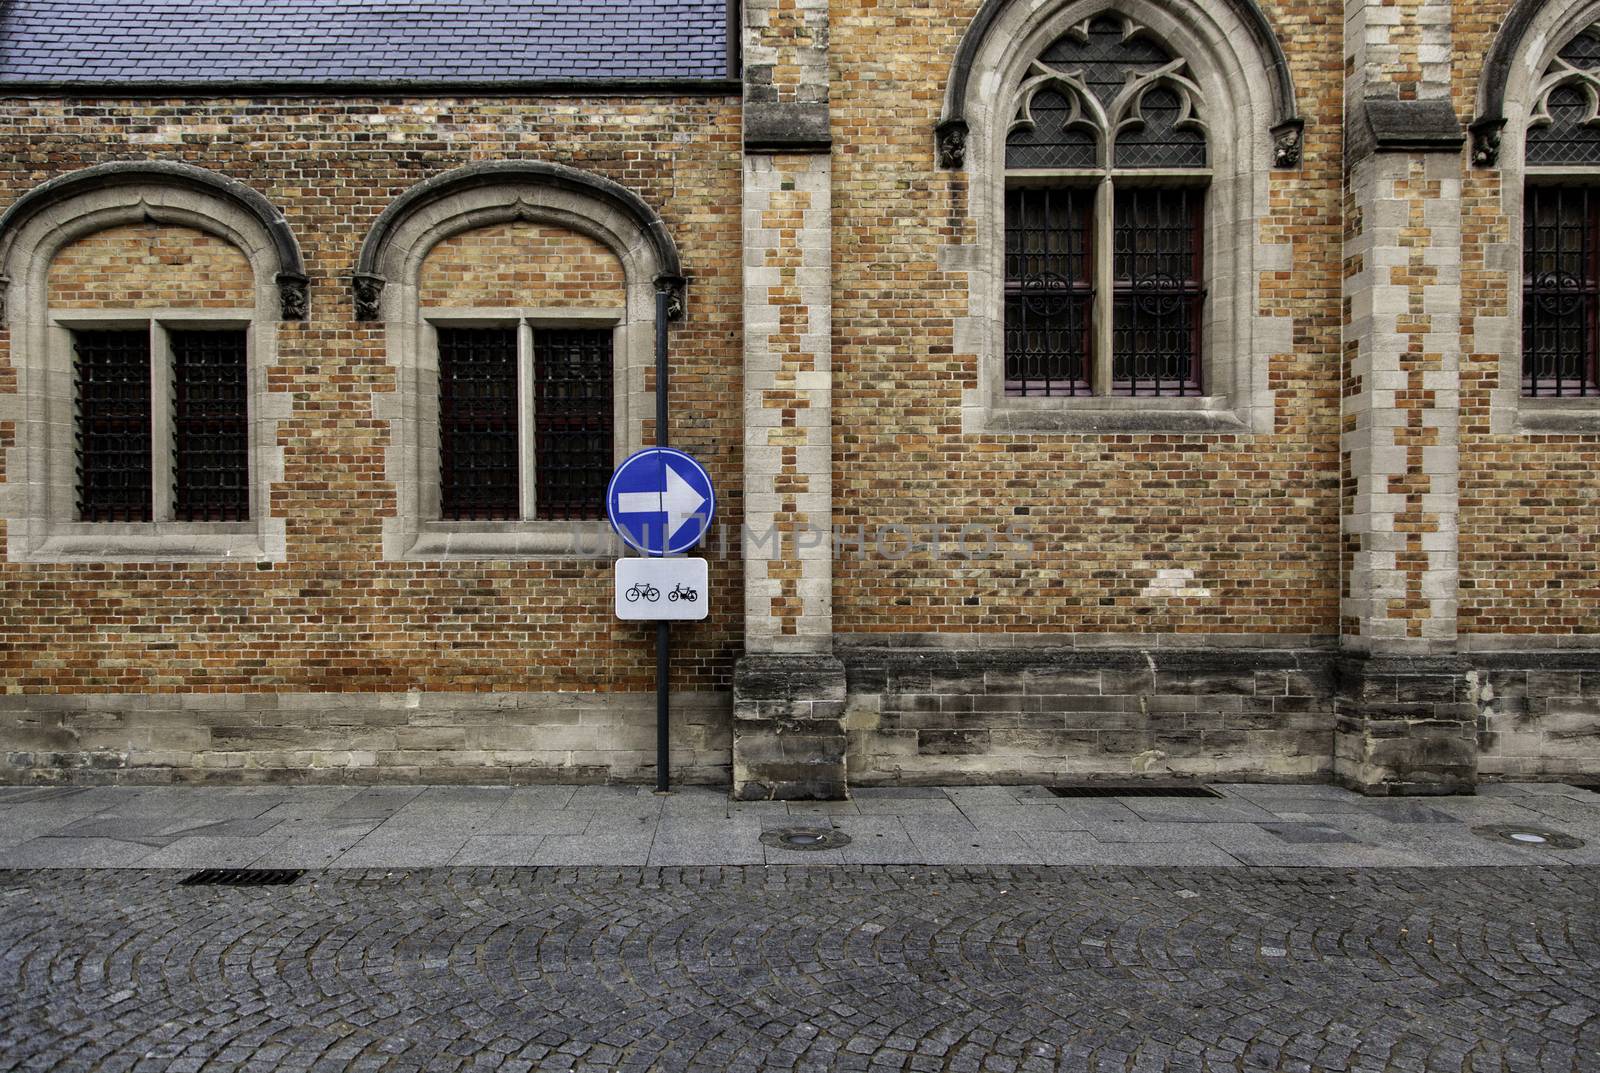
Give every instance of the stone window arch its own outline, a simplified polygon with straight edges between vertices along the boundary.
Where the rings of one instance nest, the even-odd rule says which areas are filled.
[[[351,283],[356,318],[383,323],[390,360],[398,375],[398,390],[379,403],[379,414],[394,430],[386,470],[398,493],[399,511],[385,522],[384,555],[391,559],[471,559],[521,557],[601,557],[613,551],[607,522],[594,517],[549,518],[531,506],[540,493],[531,473],[537,450],[522,431],[523,494],[518,508],[484,517],[452,515],[447,484],[441,477],[440,343],[455,329],[490,329],[520,332],[523,367],[541,332],[578,329],[610,332],[612,457],[615,462],[649,442],[654,412],[653,368],[659,293],[666,293],[669,317],[683,315],[684,285],[677,250],[660,219],[635,193],[605,179],[566,166],[534,161],[504,161],[468,166],[433,178],[406,192],[382,214],[365,240]],[[438,300],[439,284],[426,275],[452,245],[480,241],[555,242],[589,265],[584,274],[595,280],[591,295],[548,297],[549,291],[528,291],[524,298],[496,289],[487,307],[471,304],[479,299]],[[519,399],[520,422],[528,422],[529,403]]]
[[[1492,433],[1600,432],[1600,0],[1521,0],[1506,17],[1486,59],[1479,86],[1478,115],[1471,125],[1473,167],[1499,169],[1501,207],[1513,241],[1486,248],[1487,268],[1503,272],[1512,289],[1506,317],[1475,317],[1469,351],[1500,354],[1500,376],[1489,401]]]
[[[1270,356],[1293,349],[1289,320],[1259,315],[1261,274],[1289,269],[1290,246],[1259,243],[1272,168],[1297,168],[1301,159],[1301,126],[1283,54],[1266,20],[1249,0],[1210,4],[1140,0],[1074,0],[1038,5],[1009,0],[989,0],[974,20],[957,53],[935,142],[940,165],[967,171],[973,239],[941,251],[943,267],[968,275],[968,316],[957,321],[957,350],[979,355],[979,385],[963,398],[963,427],[967,432],[1272,431],[1274,406],[1266,375]],[[1112,345],[1113,315],[1132,289],[1120,256],[1099,255],[1097,281],[1081,290],[1093,310],[1082,319],[1094,356],[1075,390],[1038,394],[1018,389],[1007,363],[1007,318],[1022,291],[1006,256],[1008,200],[1015,221],[1019,189],[1066,191],[1094,180],[1105,185],[1076,210],[1097,215],[1085,245],[1120,243],[1129,233],[1118,216],[1123,200],[1112,192],[1120,172],[1128,189],[1140,188],[1156,199],[1186,202],[1179,215],[1195,222],[1194,269],[1174,285],[1187,292],[1180,313],[1193,318],[1203,370],[1183,391],[1145,390],[1126,374]],[[1049,124],[1060,124],[1048,152],[1019,144],[1038,141]]]
[[[283,457],[277,442],[278,422],[288,416],[289,398],[267,392],[268,372],[275,363],[279,322],[306,319],[309,291],[298,245],[282,215],[256,191],[230,178],[178,162],[138,161],[100,165],[58,177],[29,191],[0,215],[0,279],[19,391],[0,402],[20,430],[7,462],[0,507],[8,521],[8,557],[14,561],[225,560],[281,561],[285,553],[284,521],[271,515],[269,487],[282,477]],[[148,338],[152,470],[149,511],[137,520],[85,520],[80,474],[82,333]],[[181,490],[172,486],[175,444],[184,426],[180,403],[170,399],[179,338],[227,336],[236,362],[246,409],[238,430],[245,486],[227,513],[208,521],[206,511],[183,511]],[[166,244],[203,266],[197,273],[131,261],[127,250],[140,243]],[[74,259],[100,246],[101,278],[75,296],[66,281]]]

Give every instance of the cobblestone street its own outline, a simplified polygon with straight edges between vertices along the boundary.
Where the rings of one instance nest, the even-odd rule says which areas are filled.
[[[313,872],[286,888],[179,887],[180,871],[16,871],[0,873],[0,1065],[5,1070],[759,1070],[1533,1070],[1600,1069],[1600,870],[1590,868],[1352,869],[757,867],[356,870]]]

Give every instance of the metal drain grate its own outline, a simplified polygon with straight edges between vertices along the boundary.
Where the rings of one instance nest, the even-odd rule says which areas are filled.
[[[1054,796],[1065,798],[1159,797],[1192,798],[1224,798],[1222,794],[1204,786],[1190,785],[1183,786],[1138,784],[1129,785],[1101,784],[1097,783],[1073,786],[1052,786],[1047,788]]]
[[[248,887],[290,885],[304,875],[304,870],[294,869],[276,869],[222,868],[197,871],[180,881],[180,885],[188,886],[207,885],[238,886]]]

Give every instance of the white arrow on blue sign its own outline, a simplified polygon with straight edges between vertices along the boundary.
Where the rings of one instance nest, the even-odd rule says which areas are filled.
[[[674,555],[688,550],[703,540],[711,528],[716,500],[709,475],[689,454],[670,448],[646,448],[625,459],[617,468],[607,489],[607,514],[614,529],[628,545],[648,555]]]

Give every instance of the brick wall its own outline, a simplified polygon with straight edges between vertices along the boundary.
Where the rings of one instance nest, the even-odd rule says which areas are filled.
[[[1495,433],[1492,418],[1493,393],[1502,387],[1501,353],[1487,345],[1502,338],[1496,330],[1479,331],[1480,323],[1514,316],[1521,303],[1520,265],[1513,263],[1522,239],[1508,213],[1500,168],[1467,168],[1463,176],[1463,265],[1461,505],[1461,633],[1477,635],[1600,635],[1600,481],[1600,435]],[[1485,4],[1456,2],[1454,102],[1463,118],[1474,116],[1481,61],[1512,2],[1493,0]]]
[[[226,240],[187,228],[159,225],[114,227],[77,240],[60,250],[51,264],[48,277],[49,305],[54,309],[114,309],[174,307],[213,308],[248,308],[254,304],[252,272],[244,254]]]
[[[557,308],[620,308],[625,301],[623,268],[614,254],[599,241],[563,228],[516,223],[479,228],[443,240],[425,257],[421,271],[420,302],[422,306],[459,307],[534,306]]]
[[[1342,13],[1337,3],[1263,4],[1283,40],[1307,124],[1304,168],[1270,174],[1272,211],[1252,240],[1288,249],[1287,269],[1262,275],[1261,308],[1292,321],[1293,350],[1273,356],[1267,374],[1279,401],[1273,434],[967,434],[962,431],[962,393],[976,388],[980,361],[955,343],[955,320],[968,315],[966,274],[940,269],[940,248],[971,239],[969,172],[937,168],[932,137],[954,51],[979,3],[885,0],[835,9],[832,25],[835,211],[834,394],[835,524],[870,533],[891,525],[1015,527],[1028,535],[1033,549],[1021,557],[961,561],[917,551],[891,557],[845,553],[835,566],[834,617],[838,631],[1108,633],[1224,632],[1334,634],[1338,623],[1338,412],[1341,57],[1331,43]]]
[[[736,531],[740,518],[739,110],[736,99],[496,100],[10,100],[0,138],[0,203],[8,203],[46,179],[107,160],[158,158],[190,162],[246,182],[282,211],[301,244],[311,282],[310,318],[279,324],[267,405],[283,410],[284,473],[270,485],[272,513],[287,522],[285,562],[0,563],[0,690],[25,696],[71,694],[87,707],[128,709],[204,693],[225,709],[294,693],[303,708],[334,712],[355,694],[470,693],[492,714],[502,693],[614,694],[629,712],[654,680],[653,630],[613,619],[610,559],[404,562],[382,559],[382,521],[395,510],[395,489],[385,481],[384,455],[395,442],[375,403],[396,388],[381,325],[355,322],[347,283],[362,240],[381,211],[414,183],[469,162],[512,157],[553,160],[592,171],[632,189],[661,214],[690,276],[688,318],[673,328],[675,443],[705,462],[721,490],[718,521]],[[207,752],[233,754],[240,767],[332,748],[343,731],[287,720],[269,745],[195,745],[190,717],[171,713],[141,719],[139,733],[109,732],[96,747],[122,754],[117,766],[169,774]],[[726,691],[741,641],[741,577],[736,555],[712,542],[713,616],[675,630],[674,687],[704,695]],[[147,271],[173,247],[192,259],[161,267],[204,277],[207,295],[237,277],[238,260],[221,245],[160,228],[132,228],[91,237],[67,252],[57,275],[80,295],[84,265],[117,259]],[[488,237],[519,245],[493,255],[532,258],[542,242],[577,256],[574,286],[590,275],[614,288],[614,268],[600,265],[590,242],[512,226],[451,246],[441,259]],[[75,733],[63,731],[42,744],[6,732],[0,751],[64,759]],[[451,778],[486,758],[473,746],[437,754]],[[517,273],[477,274],[475,302],[497,287],[522,285]],[[7,335],[0,332],[0,392],[17,390]],[[547,759],[558,754],[530,730],[523,745]],[[592,774],[599,761],[574,749],[572,764]],[[0,445],[13,444],[18,428],[9,420],[0,430]],[[631,761],[618,760],[613,776],[638,775]]]

